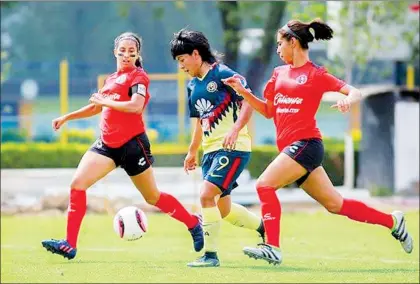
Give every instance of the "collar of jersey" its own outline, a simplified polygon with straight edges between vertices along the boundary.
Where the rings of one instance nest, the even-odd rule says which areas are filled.
[[[124,70],[121,70],[117,71],[117,74],[121,74],[128,73],[132,71],[138,67],[131,67],[133,68],[128,68]]]
[[[301,66],[297,67],[292,67],[292,65],[289,65],[289,68],[293,70],[296,70],[304,67],[307,66],[307,65],[312,63],[311,59],[310,61],[309,59],[306,63]]]
[[[217,64],[217,62],[216,62],[214,63],[213,63],[205,74],[200,78],[201,77],[196,77],[198,80],[203,81],[209,72],[214,69],[214,68]]]

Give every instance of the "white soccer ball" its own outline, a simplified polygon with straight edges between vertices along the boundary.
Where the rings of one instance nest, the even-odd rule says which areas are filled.
[[[136,240],[140,238],[147,232],[148,226],[148,222],[146,214],[140,209],[136,207],[132,206],[128,206],[121,209],[117,212],[114,218],[113,223],[114,230],[120,238],[130,241]]]

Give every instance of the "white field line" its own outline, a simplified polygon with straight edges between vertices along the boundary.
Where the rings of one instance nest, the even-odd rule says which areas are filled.
[[[419,264],[420,262],[417,260],[406,260],[382,258],[376,259],[372,257],[366,258],[337,257],[331,256],[307,254],[296,254],[284,253],[283,255],[287,258],[300,259],[307,258],[307,259],[330,260],[356,261],[359,262],[371,262],[377,260],[384,263],[391,264],[403,263],[408,264]],[[80,249],[85,251],[108,252],[129,252],[142,251],[139,249],[135,249],[113,248],[111,247],[107,248],[103,248],[99,247],[93,248],[80,247]],[[23,250],[30,251],[42,249],[42,247],[16,245],[10,244],[1,244],[1,250],[5,249],[18,250]]]

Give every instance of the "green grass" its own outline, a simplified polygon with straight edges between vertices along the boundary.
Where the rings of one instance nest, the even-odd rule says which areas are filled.
[[[162,214],[149,214],[149,231],[142,239],[132,242],[121,241],[112,230],[112,216],[88,215],[84,221],[79,241],[79,251],[75,260],[69,261],[45,251],[40,244],[41,239],[63,236],[65,228],[65,217],[29,216],[1,217],[1,282],[51,282],[57,283],[64,282],[102,282],[189,283],[193,282],[274,283],[287,282],[302,283],[307,282],[362,283],[419,283],[419,212],[415,211],[407,215],[409,229],[415,240],[415,249],[411,255],[405,254],[397,241],[392,238],[388,230],[381,227],[352,222],[343,217],[330,215],[322,211],[315,213],[284,213],[282,221],[282,241],[284,261],[280,266],[273,267],[261,260],[250,259],[242,254],[242,246],[252,245],[259,241],[255,233],[223,222],[219,256],[222,266],[218,268],[188,268],[185,264],[200,255],[192,250],[191,237],[183,225]]]

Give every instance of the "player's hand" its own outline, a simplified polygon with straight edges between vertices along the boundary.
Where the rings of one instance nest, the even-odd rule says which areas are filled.
[[[235,129],[231,129],[227,134],[224,139],[222,145],[224,149],[229,151],[234,150],[236,146],[236,142],[238,137],[239,131]]]
[[[346,99],[340,100],[335,104],[330,107],[333,108],[337,108],[340,112],[344,113],[349,111],[351,106],[351,102],[349,98],[344,98]]]
[[[96,105],[100,106],[104,106],[108,99],[101,94],[99,93],[95,93],[90,97],[89,102],[90,102]]]
[[[189,171],[195,170],[195,169],[197,165],[197,159],[196,154],[194,154],[190,152],[189,151],[185,159],[184,160],[184,170],[188,175],[189,173]]]
[[[236,91],[238,95],[242,95],[239,93],[244,90],[245,90],[239,78],[235,77],[230,77],[221,80],[224,84],[230,87]]]
[[[62,116],[57,118],[53,120],[52,121],[52,127],[56,132],[67,120],[65,116]]]

